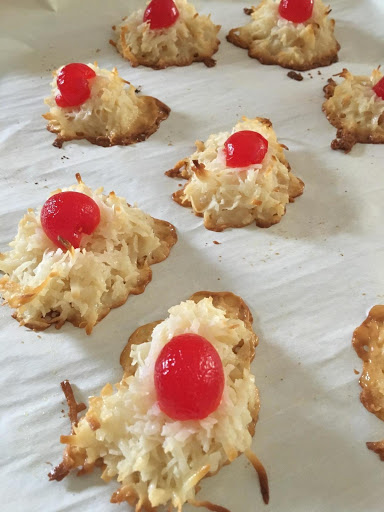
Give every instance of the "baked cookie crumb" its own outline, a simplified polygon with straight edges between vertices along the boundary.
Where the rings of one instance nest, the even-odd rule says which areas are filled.
[[[303,79],[303,75],[294,71],[289,71],[287,74],[288,77],[296,81],[302,81]]]

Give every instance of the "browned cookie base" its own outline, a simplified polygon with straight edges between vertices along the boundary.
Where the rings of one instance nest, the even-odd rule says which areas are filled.
[[[56,147],[61,148],[65,142],[84,139],[93,144],[104,147],[109,147],[117,145],[129,145],[143,141],[158,130],[160,123],[168,118],[171,109],[157,98],[147,97],[154,101],[157,109],[157,114],[153,122],[152,122],[146,126],[140,126],[132,133],[112,136],[97,136],[99,137],[88,136],[84,133],[79,133],[75,136],[69,137],[65,137],[58,135],[53,144]],[[58,133],[58,130],[53,127],[52,124],[48,123],[47,130],[53,133]]]
[[[256,225],[261,228],[268,228],[280,222],[283,216],[277,216],[269,222],[265,222],[258,220],[252,220],[246,224],[227,223],[218,225],[208,219],[204,219],[204,225],[206,229],[217,232],[221,232],[228,228],[242,228],[255,222]],[[305,183],[289,171],[290,178],[289,191],[289,202],[293,203],[295,199],[303,194]],[[186,165],[189,161],[189,159],[181,159],[173,169],[165,172],[166,176],[187,179],[188,174],[186,170]],[[189,208],[192,208],[192,204],[184,195],[184,191],[189,182],[189,180],[183,187],[174,192],[172,196],[173,200],[181,206]],[[193,172],[197,173],[204,174],[205,168],[196,161],[193,161]],[[196,217],[204,217],[203,213],[193,212]],[[264,119],[265,123],[269,122],[268,126],[272,126],[272,124],[268,119]],[[284,163],[290,171],[290,166],[288,162]],[[197,144],[203,144],[200,140]]]
[[[315,68],[328,66],[338,61],[338,52],[341,44],[337,43],[337,50],[330,53],[319,58],[314,58],[311,60],[302,64],[297,64],[277,58],[262,51],[258,51],[257,49],[251,49],[246,41],[241,38],[236,32],[239,28],[235,28],[230,30],[230,31],[226,37],[227,41],[238,47],[248,50],[249,57],[256,59],[263,65],[278,65],[281,67],[298,71],[307,71]]]
[[[165,60],[161,60],[155,64],[149,60],[135,56],[125,42],[126,27],[122,27],[120,34],[120,41],[123,51],[121,54],[125,59],[129,61],[132,67],[136,67],[141,66],[148,67],[154,70],[160,70],[169,67],[181,67],[188,66],[195,62],[202,62],[209,68],[216,66],[216,61],[211,57],[218,51],[220,43],[219,39],[216,39],[216,44],[207,55],[200,55],[196,54],[184,59]],[[112,39],[108,42],[117,49],[116,50],[120,53],[116,44]],[[221,27],[220,25],[216,25],[217,33]],[[111,29],[116,30],[115,25]]]

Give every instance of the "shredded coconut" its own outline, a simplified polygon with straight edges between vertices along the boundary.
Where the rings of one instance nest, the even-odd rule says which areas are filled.
[[[88,413],[79,423],[70,439],[69,445],[86,450],[86,463],[90,464],[101,457],[105,466],[103,479],[115,477],[122,484],[121,492],[132,492],[141,504],[148,500],[153,508],[171,501],[180,511],[183,503],[194,498],[196,483],[207,474],[216,472],[225,462],[230,461],[250,447],[252,438],[247,426],[253,421],[251,412],[258,408],[258,393],[249,370],[249,361],[243,362],[233,350],[242,340],[246,343],[252,343],[252,333],[241,320],[227,318],[224,311],[213,306],[211,298],[205,298],[196,303],[190,299],[170,309],[168,318],[156,326],[153,331],[151,341],[132,346],[131,356],[137,367],[135,374],[122,380],[115,391],[91,399]],[[161,350],[172,337],[191,331],[208,339],[219,353],[224,366],[225,386],[222,400],[216,411],[203,420],[189,421],[174,421],[164,414],[157,405],[154,383],[154,365]],[[93,431],[91,425],[95,420],[101,426]]]
[[[52,82],[52,95],[44,101],[50,106],[49,118],[53,128],[62,135],[75,137],[79,132],[94,137],[123,134],[129,132],[140,113],[139,102],[133,84],[126,88],[126,83],[118,74],[116,69],[111,72],[105,69],[100,69],[97,65],[87,64],[95,72],[97,76],[89,81],[91,93],[89,98],[79,107],[69,107],[63,108],[56,105],[55,97],[58,93],[56,80],[57,74],[63,66],[58,69]]]
[[[58,93],[57,82],[57,74],[62,68],[55,71],[51,96],[44,101],[51,109],[43,117],[49,121],[48,130],[58,134],[58,141],[77,139],[85,138],[94,143],[105,146],[120,144],[126,145],[143,140],[156,131],[160,121],[167,118],[170,109],[154,97],[136,95],[135,87],[120,77],[115,67],[112,71],[101,69],[96,65],[88,64],[95,72],[97,76],[89,80],[90,90],[90,96],[82,105],[75,107],[58,107],[55,98]]]
[[[312,15],[305,23],[294,23],[284,19],[278,13],[279,0],[263,0],[251,15],[252,20],[246,25],[232,30],[229,34],[228,39],[235,44],[249,49],[249,55],[266,64],[278,64],[282,66],[299,70],[304,70],[323,65],[328,65],[336,60],[339,46],[334,36],[334,20],[328,17],[330,10],[321,0],[315,0]]]
[[[150,277],[147,259],[150,263],[154,251],[159,248],[161,242],[154,230],[154,219],[136,207],[129,207],[123,198],[116,196],[113,192],[106,196],[101,188],[94,192],[81,182],[76,185],[62,190],[72,190],[83,193],[93,198],[100,208],[101,220],[95,231],[90,235],[84,235],[79,248],[64,252],[59,248],[45,235],[40,223],[40,210],[34,211],[30,209],[20,222],[16,239],[10,243],[11,251],[0,256],[0,270],[6,274],[0,281],[0,290],[5,301],[12,307],[17,309],[16,316],[20,323],[38,329],[43,329],[55,322],[59,327],[67,320],[86,329],[89,334],[96,322],[107,314],[110,308],[123,304],[142,278]]]
[[[281,146],[278,141],[269,121],[261,118],[250,119],[244,118],[242,122],[237,123],[231,133],[225,132],[211,135],[203,145],[199,143],[197,151],[185,161],[185,169],[181,175],[190,179],[183,190],[180,202],[190,204],[195,212],[204,216],[205,226],[210,229],[220,230],[230,226],[240,227],[256,221],[258,225],[266,227],[278,222],[284,214],[286,206],[293,194],[291,188],[291,181],[299,182],[290,171]],[[262,163],[244,168],[227,168],[223,151],[224,143],[231,134],[242,130],[252,130],[258,132],[268,140],[268,151]],[[205,167],[203,171],[196,172],[194,160]]]
[[[366,137],[368,133],[380,135],[384,138],[384,100],[375,93],[373,88],[380,80],[383,76],[379,70],[374,70],[370,76],[356,76],[345,70],[341,75],[344,79],[340,84],[335,87],[333,94],[324,104],[324,109],[329,116],[336,116],[338,119],[338,124],[346,131],[353,133],[357,132]]]
[[[208,59],[217,51],[219,42],[217,36],[220,27],[213,24],[209,16],[199,15],[193,5],[184,0],[175,0],[180,16],[173,25],[164,29],[151,30],[148,22],[143,22],[144,9],[140,9],[132,14],[116,28],[117,34],[117,50],[135,66],[141,64],[157,68],[162,68],[174,65],[188,65],[194,61]]]

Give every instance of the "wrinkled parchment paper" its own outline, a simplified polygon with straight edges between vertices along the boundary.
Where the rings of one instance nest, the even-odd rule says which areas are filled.
[[[383,172],[384,146],[357,145],[348,156],[331,150],[329,145],[336,132],[321,113],[322,89],[329,77],[347,67],[353,72],[367,74],[384,60],[383,0],[332,0],[337,37],[342,46],[339,63],[304,74],[302,83],[288,79],[286,70],[249,59],[246,52],[225,41],[229,29],[247,22],[242,1],[205,1],[197,6],[222,27],[216,68],[208,69],[201,64],[161,71],[131,67],[107,42],[112,35],[111,26],[138,6],[140,2],[116,0],[3,0],[0,5],[0,250],[5,251],[25,210],[42,204],[51,190],[74,183],[77,171],[91,187],[105,186],[156,217],[172,222],[178,229],[179,241],[166,261],[153,267],[153,280],[143,295],[129,298],[125,305],[109,314],[89,336],[70,325],[37,334],[17,325],[8,306],[0,309],[1,342],[0,459],[1,509],[8,512],[53,511],[116,512],[130,507],[108,503],[116,483],[103,484],[98,473],[80,478],[70,476],[60,483],[48,481],[47,473],[61,458],[60,434],[69,434],[69,422],[59,383],[66,378],[72,382],[79,401],[99,392],[104,383],[120,381],[119,355],[130,333],[141,324],[167,316],[167,309],[199,290],[230,290],[242,296],[255,315],[254,327],[260,338],[253,369],[261,395],[261,411],[253,446],[268,471],[271,494],[270,506],[264,506],[255,473],[243,456],[202,485],[201,496],[237,512],[269,511],[273,512],[382,511],[384,464],[365,447],[365,441],[384,438],[384,424],[363,408],[359,401],[358,371],[362,366],[351,346],[352,331],[365,317],[370,306],[384,301]],[[203,229],[201,220],[169,199],[178,184],[162,174],[178,160],[192,152],[195,139],[204,139],[211,133],[229,130],[242,115],[270,117],[281,142],[290,147],[288,158],[295,173],[306,182],[305,194],[289,207],[281,223],[265,230],[252,226],[215,233]],[[94,62],[105,68],[117,67],[122,76],[172,107],[171,116],[148,141],[129,147],[100,148],[83,141],[65,144],[61,150],[52,146],[54,136],[45,130],[43,99],[50,93],[51,70],[71,61]]]

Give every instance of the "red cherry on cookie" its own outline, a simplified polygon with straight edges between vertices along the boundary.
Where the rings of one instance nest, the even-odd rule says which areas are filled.
[[[57,85],[59,92],[55,98],[56,104],[60,107],[69,107],[78,106],[84,103],[90,96],[89,80],[95,77],[96,73],[87,65],[80,63],[72,63],[63,67],[57,74]]]
[[[259,133],[249,130],[242,131],[236,132],[227,139],[224,145],[224,151],[226,158],[226,163],[228,167],[247,167],[253,164],[260,164],[263,160],[268,150],[268,141]]]
[[[173,0],[152,0],[148,5],[144,13],[143,22],[149,21],[150,27],[152,29],[158,29],[167,28],[171,26],[176,22],[179,17],[179,12]]]
[[[174,420],[194,420],[203,419],[216,410],[220,403],[224,387],[224,375],[223,366],[219,355],[211,343],[201,336],[190,333],[174,336],[163,348],[156,362],[154,378],[158,402],[161,410]]]
[[[40,217],[42,227],[45,233],[56,245],[64,250],[68,249],[68,241],[74,248],[78,248],[81,240],[82,234],[92,234],[100,222],[100,211],[98,206],[94,200],[88,196],[82,193],[71,191],[65,191],[51,196],[44,204],[42,208]]]
[[[380,98],[384,100],[384,76],[373,88],[374,91]]]
[[[289,21],[296,23],[302,23],[308,20],[312,15],[313,10],[314,0],[281,0],[279,7],[279,13],[281,17]]]

